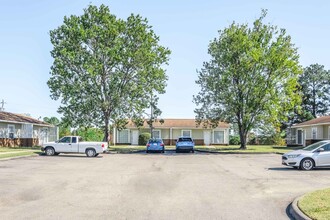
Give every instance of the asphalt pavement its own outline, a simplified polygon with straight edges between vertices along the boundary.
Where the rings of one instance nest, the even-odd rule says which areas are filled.
[[[323,169],[306,172],[293,169],[281,165],[281,155],[225,155],[201,153],[180,153],[168,152],[164,154],[153,153],[149,154],[142,153],[128,154],[105,154],[96,158],[88,158],[84,155],[39,156],[5,161],[0,161],[0,219],[174,219],[289,219],[286,208],[294,198],[315,189],[330,187],[330,169]]]

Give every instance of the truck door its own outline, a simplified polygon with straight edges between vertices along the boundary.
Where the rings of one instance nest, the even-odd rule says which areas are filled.
[[[64,153],[71,152],[71,137],[63,137],[63,138],[59,140],[60,141],[56,144],[56,148],[55,151],[62,152]]]
[[[71,152],[74,153],[78,153],[79,147],[78,138],[76,137],[72,137],[71,146]]]

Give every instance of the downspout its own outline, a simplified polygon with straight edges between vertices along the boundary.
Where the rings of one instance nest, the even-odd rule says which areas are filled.
[[[170,129],[170,145],[172,145],[172,126]]]

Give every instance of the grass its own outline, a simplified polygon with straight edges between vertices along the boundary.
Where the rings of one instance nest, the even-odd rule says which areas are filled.
[[[280,146],[260,145],[249,145],[247,146],[247,150],[240,150],[238,145],[231,145],[227,146],[195,146],[195,149],[200,150],[205,150],[214,152],[233,153],[285,153],[294,150],[299,148],[292,148],[284,146]],[[110,146],[109,151],[111,152],[126,153],[133,152],[137,152],[142,150],[146,150],[146,146],[141,146],[121,145],[118,145],[114,146]],[[166,150],[175,150],[175,146],[166,146]]]
[[[41,153],[35,150],[40,150],[40,147],[32,147],[34,148],[28,147],[15,147],[11,148],[5,147],[0,147],[0,159],[9,158],[24,156],[34,155],[39,153]]]
[[[313,219],[322,220],[326,220],[330,219],[330,187],[329,189],[319,190],[308,194],[301,199],[298,203],[299,208],[308,216]]]
[[[300,148],[292,147],[281,146],[261,145],[248,145],[246,150],[239,150],[240,146],[238,145],[231,145],[227,146],[196,146],[195,149],[212,151],[214,152],[233,153],[285,153],[294,150],[298,149]]]
[[[41,152],[32,151],[32,150],[30,151],[26,151],[18,152],[20,151],[15,152],[5,153],[0,153],[0,159],[9,158],[10,158],[25,156],[35,155]]]

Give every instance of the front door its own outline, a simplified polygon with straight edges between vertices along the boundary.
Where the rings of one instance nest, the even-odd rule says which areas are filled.
[[[302,141],[303,137],[303,133],[302,130],[298,130],[297,133],[297,138],[298,144],[303,144]]]
[[[137,130],[133,130],[132,133],[132,140],[131,144],[134,145],[138,145],[138,141],[139,131]]]
[[[204,144],[206,145],[210,145],[211,143],[211,131],[205,131],[203,132],[204,140]]]

